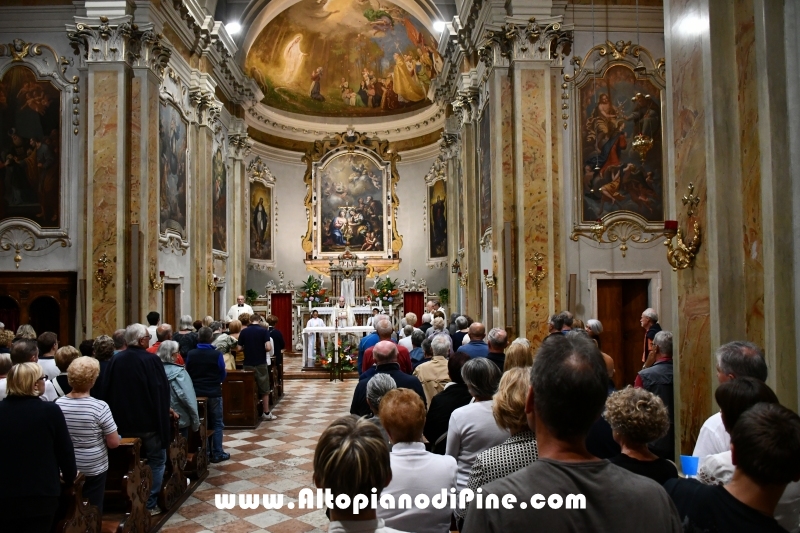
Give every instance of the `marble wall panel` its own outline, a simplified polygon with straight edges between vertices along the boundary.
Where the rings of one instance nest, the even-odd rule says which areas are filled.
[[[690,221],[684,213],[678,217],[681,225],[686,229],[696,218],[702,228],[708,228],[705,205],[707,200],[706,169],[706,120],[704,102],[704,73],[702,41],[696,33],[688,30],[692,21],[702,20],[701,0],[674,0],[665,14],[665,25],[669,26],[666,45],[671,58],[670,69],[672,93],[672,116],[667,118],[673,122],[674,178],[678,197],[685,192],[689,183],[694,183],[695,192],[701,199],[702,207]],[[680,400],[681,444],[683,452],[690,452],[700,428],[711,412],[712,386],[710,332],[709,269],[707,246],[700,249],[693,268],[680,271],[677,275],[678,306],[675,314],[679,319],[679,343],[675,348],[680,374]]]
[[[524,216],[523,224],[525,272],[532,268],[536,268],[530,257],[536,250],[549,258],[553,250],[552,244],[549,240],[548,219],[549,204],[550,200],[548,186],[548,145],[551,141],[547,132],[548,103],[545,84],[549,81],[545,70],[518,70],[520,79],[522,135],[521,144],[523,167],[522,171]],[[549,283],[543,282],[537,290],[531,280],[526,277],[526,292],[525,296],[526,314],[525,335],[536,347],[546,335],[546,321],[551,308]]]
[[[88,270],[93,273],[98,267],[96,262],[105,252],[111,260],[117,256],[118,232],[116,221],[118,216],[118,190],[119,166],[117,145],[120,141],[118,126],[118,106],[122,104],[119,99],[118,84],[120,73],[111,71],[102,71],[93,73],[91,80],[94,99],[90,111],[93,115],[94,130],[89,132],[90,157],[92,157],[92,171],[87,185],[91,190],[91,204],[89,208],[89,222],[93,228],[92,253]],[[100,287],[96,282],[92,283],[91,302],[92,332],[111,334],[116,328],[117,320],[116,289],[123,271],[118,263],[111,263],[105,272],[112,275],[111,283],[106,287],[105,298]]]
[[[514,134],[513,111],[513,87],[511,78],[507,75],[501,75],[499,82],[500,86],[499,105],[501,120],[501,130],[500,135],[502,167],[502,221],[511,222],[515,221],[516,209],[514,198],[514,167],[513,144]],[[496,235],[497,240],[501,237]]]
[[[131,96],[132,104],[129,124],[130,130],[132,150],[131,156],[130,171],[131,176],[130,191],[131,224],[138,224],[140,219],[139,208],[140,210],[141,180],[141,156],[142,114],[141,106],[142,88],[142,82],[141,78],[135,77],[131,80]]]
[[[148,186],[146,190],[147,203],[146,210],[147,221],[143,224],[149,228],[152,235],[144,244],[147,248],[146,258],[156,258],[155,271],[161,270],[157,260],[158,256],[159,201],[159,158],[154,155],[159,153],[158,147],[159,135],[159,100],[156,96],[158,92],[158,86],[153,85],[154,92],[152,97],[147,99],[148,113],[147,127],[146,132],[148,150],[155,156],[147,158],[147,172]],[[148,287],[147,305],[149,309],[161,309],[159,292],[152,290]],[[149,277],[150,266],[149,261],[146,266]]]
[[[565,259],[565,243],[568,237],[567,233],[563,231],[562,222],[564,218],[562,214],[562,204],[563,178],[560,165],[563,142],[563,128],[559,127],[561,123],[560,93],[557,89],[561,82],[561,69],[551,69],[549,74],[550,110],[550,121],[549,125],[551,149],[550,189],[551,193],[550,204],[552,206],[551,217],[552,233],[551,240],[553,244],[552,253],[553,258],[552,267],[552,278],[555,283],[553,297],[554,310],[567,309],[565,286],[567,281],[562,263]]]
[[[742,243],[744,250],[745,301],[746,305],[745,318],[747,339],[761,346],[765,344],[764,311],[764,288],[763,241],[760,151],[759,137],[754,133],[758,131],[758,82],[756,68],[755,24],[753,8],[753,0],[736,0],[734,9],[736,58],[738,81],[738,101],[743,212],[742,217],[744,239]]]

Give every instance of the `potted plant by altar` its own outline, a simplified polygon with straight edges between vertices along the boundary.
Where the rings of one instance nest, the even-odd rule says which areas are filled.
[[[328,305],[329,299],[327,295],[326,296],[327,289],[322,287],[322,282],[319,278],[309,275],[308,279],[301,284],[301,289],[299,296],[301,303],[305,304],[307,303],[310,311],[314,306]]]
[[[338,342],[339,360],[342,372],[354,372],[358,369],[356,367],[358,355],[358,344],[355,340],[349,337],[339,337]],[[326,369],[330,369],[335,360],[335,350],[334,339],[329,339],[326,344],[324,353],[317,354],[315,364]]]
[[[391,309],[398,297],[400,292],[397,286],[397,279],[393,280],[387,276],[385,280],[378,282],[374,288],[370,289],[371,294],[377,305],[378,305],[382,302],[390,307],[390,312],[391,314]]]

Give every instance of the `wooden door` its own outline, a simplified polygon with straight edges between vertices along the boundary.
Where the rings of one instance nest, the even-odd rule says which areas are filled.
[[[176,284],[172,284],[164,283],[163,304],[163,314],[162,323],[166,323],[172,326],[174,332],[179,330],[177,305],[180,285]]]
[[[633,279],[617,279],[613,280],[598,280],[597,292],[598,310],[598,319],[603,325],[604,332],[601,336],[601,349],[615,360],[615,371],[614,382],[617,389],[623,388],[627,385],[632,385],[638,372],[642,367],[642,346],[644,334],[639,322],[642,313],[648,306],[649,280]]]
[[[293,351],[294,341],[292,337],[293,301],[293,293],[272,293],[270,303],[271,314],[278,318],[276,329],[280,331],[283,337],[286,351]]]
[[[20,324],[30,323],[38,334],[48,330],[56,333],[60,345],[76,345],[75,329],[77,274],[70,272],[17,273],[13,272],[1,272],[0,277],[0,296],[2,296],[2,307],[7,315],[14,319]],[[6,322],[6,328],[11,329],[10,324]]]

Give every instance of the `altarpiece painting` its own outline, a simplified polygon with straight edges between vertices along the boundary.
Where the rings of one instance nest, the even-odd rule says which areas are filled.
[[[172,232],[185,239],[187,235],[186,229],[187,219],[187,165],[188,161],[187,138],[188,124],[176,106],[171,102],[162,102],[159,113],[160,169],[160,230],[162,234]]]

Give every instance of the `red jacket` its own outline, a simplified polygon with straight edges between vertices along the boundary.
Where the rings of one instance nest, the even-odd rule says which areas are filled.
[[[404,346],[396,345],[398,352],[397,362],[403,372],[410,375],[413,374],[413,369],[409,352]],[[362,367],[362,372],[368,370],[375,362],[373,356],[373,351],[374,347],[370,347],[366,351],[363,358]]]

